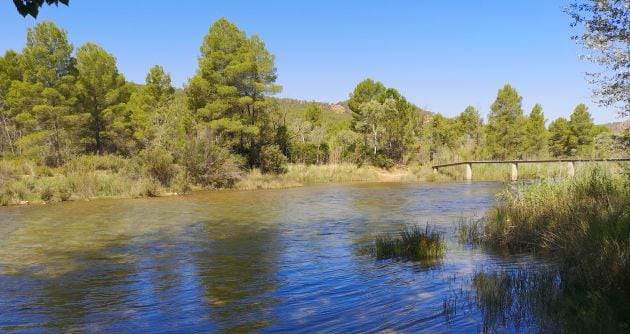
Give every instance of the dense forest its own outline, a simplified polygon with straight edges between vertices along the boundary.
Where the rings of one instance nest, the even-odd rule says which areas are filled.
[[[183,89],[173,88],[169,73],[158,64],[150,68],[144,84],[131,83],[117,70],[116,57],[94,43],[87,43],[75,49],[68,39],[67,32],[46,20],[27,30],[25,48],[20,52],[9,50],[0,59],[0,192],[8,199],[21,192],[12,188],[24,175],[65,177],[63,182],[73,193],[87,180],[77,181],[75,176],[90,170],[99,178],[98,170],[120,170],[129,181],[142,181],[144,193],[151,195],[157,187],[183,191],[191,185],[216,188],[230,187],[249,170],[258,169],[263,173],[284,173],[287,163],[317,164],[348,163],[386,168],[470,159],[517,159],[521,158],[619,156],[627,153],[630,146],[630,132],[613,133],[605,126],[595,125],[585,105],[577,105],[568,119],[558,118],[548,125],[541,105],[537,104],[526,115],[518,91],[508,84],[499,89],[485,122],[477,109],[469,105],[458,117],[450,118],[421,109],[410,102],[397,90],[371,79],[359,82],[346,101],[335,104],[297,101],[272,97],[282,89],[277,83],[274,57],[257,35],[248,35],[226,19],[220,19],[211,26],[201,45],[197,71]],[[57,184],[51,192],[64,199]]]

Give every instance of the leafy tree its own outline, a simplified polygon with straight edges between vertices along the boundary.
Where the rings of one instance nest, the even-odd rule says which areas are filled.
[[[312,103],[309,103],[305,112],[305,117],[307,121],[308,121],[314,126],[320,125],[322,120],[322,111],[318,104],[314,102],[310,102]]]
[[[575,152],[575,137],[572,135],[571,128],[568,121],[564,118],[560,117],[552,122],[549,126],[549,150],[552,155],[556,157],[560,157],[570,155]]]
[[[385,87],[382,83],[367,79],[357,85],[348,102],[353,114],[352,128],[359,133],[363,134],[366,145],[371,147],[371,156],[376,157],[378,150],[382,149],[387,158],[401,163],[412,144],[413,144],[417,120],[414,106],[407,101],[396,89]]]
[[[125,84],[124,76],[118,73],[115,57],[96,44],[88,42],[76,50],[77,66],[79,74],[79,84],[80,102],[83,109],[88,115],[88,123],[82,140],[89,152],[101,154],[108,150],[113,151],[111,134],[108,132],[118,111],[116,107],[124,98],[122,89]]]
[[[620,116],[630,116],[630,57],[628,56],[630,47],[630,12],[627,0],[575,0],[566,10],[573,18],[572,26],[580,25],[584,27],[582,35],[572,37],[588,51],[583,57],[604,67],[602,72],[588,74],[590,81],[595,87],[594,92],[600,98],[599,102],[604,105],[618,105]]]
[[[453,150],[457,145],[457,140],[460,136],[460,134],[457,123],[450,119],[445,117],[439,113],[435,113],[432,117],[427,127],[430,146],[430,150],[437,153],[442,151],[443,147],[449,150]]]
[[[486,143],[488,151],[493,158],[504,159],[516,158],[521,156],[523,151],[524,131],[525,119],[521,105],[522,97],[518,95],[517,91],[507,83],[503,88],[498,91],[497,98],[491,106],[491,111],[488,117],[488,123],[486,129]]]
[[[361,104],[359,111],[362,117],[357,123],[356,128],[362,132],[371,135],[371,145],[373,149],[373,155],[376,156],[379,145],[379,138],[384,130],[384,121],[386,117],[385,113],[387,107],[391,108],[392,106],[391,100],[388,106],[380,103],[374,100]]]
[[[538,156],[546,151],[547,135],[547,131],[545,127],[545,123],[546,121],[540,104],[536,104],[533,108],[528,117],[527,117],[525,134],[526,144],[526,152]]]
[[[414,141],[415,132],[417,120],[414,106],[405,99],[396,89],[388,88],[376,99],[386,107],[384,148],[388,157],[396,162],[403,162],[404,155],[407,154]],[[386,104],[391,101],[393,108]]]
[[[268,116],[269,101],[264,100],[266,95],[279,92],[281,88],[275,84],[276,74],[273,55],[267,51],[263,42],[255,35],[247,38],[244,32],[238,29],[235,25],[222,17],[212,25],[202,44],[198,71],[190,81],[186,91],[189,99],[189,105],[201,125],[215,132],[220,143],[229,147],[234,151],[248,157],[249,165],[257,165],[258,151],[267,140],[272,141],[273,133],[265,133],[264,128],[268,127],[269,115]]]
[[[54,5],[58,6],[59,3],[63,4],[68,6],[70,0],[13,0],[15,6],[18,11],[22,16],[27,17],[25,16],[30,15],[34,18],[38,17],[39,10],[45,2],[48,5]]]
[[[385,91],[386,87],[380,82],[368,78],[359,83],[355,88],[348,101],[348,106],[352,112],[353,119],[352,126],[355,131],[358,131],[357,124],[363,117],[361,106],[363,104],[371,101],[375,99]]]
[[[478,111],[472,106],[468,106],[457,118],[456,120],[459,132],[463,135],[463,146],[467,148],[472,147],[472,152],[466,152],[469,153],[473,153],[474,156],[479,155],[483,140],[483,121]],[[449,134],[450,138],[456,134]],[[449,139],[451,142],[453,139]]]

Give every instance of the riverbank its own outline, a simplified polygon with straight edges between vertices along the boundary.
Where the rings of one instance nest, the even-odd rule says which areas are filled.
[[[460,225],[460,238],[500,252],[537,254],[547,259],[551,266],[551,280],[547,274],[540,277],[551,282],[557,279],[561,283],[552,294],[545,293],[544,304],[549,306],[545,311],[550,319],[566,320],[568,315],[573,314],[568,322],[561,325],[569,332],[579,331],[594,332],[627,331],[630,327],[630,321],[627,317],[630,311],[630,213],[630,168],[614,172],[601,166],[594,166],[580,171],[575,177],[558,182],[544,182],[505,191],[499,196],[499,204],[489,212],[484,220]],[[549,286],[548,282],[535,282],[532,286]]]
[[[195,184],[180,165],[166,165],[154,162],[142,165],[133,160],[111,155],[103,156],[83,156],[55,169],[38,165],[28,160],[0,160],[0,206],[13,205],[39,204],[77,200],[90,200],[104,198],[140,198],[170,196],[185,194],[193,191],[231,189],[245,190],[268,189],[277,189],[322,184],[368,182],[427,182],[464,180],[463,168],[448,168],[434,174],[430,165],[397,166],[388,170],[368,165],[342,164],[309,165],[301,164],[287,164],[285,174],[263,174],[258,168],[232,175],[234,172],[221,172],[215,178],[222,178],[216,187],[202,186]],[[565,168],[559,164],[529,164],[522,167],[520,179],[544,179],[565,177]],[[509,172],[506,166],[482,165],[475,168],[475,181],[509,181]],[[612,170],[618,169],[618,163],[608,163],[605,168]],[[235,181],[225,183],[223,179]]]
[[[441,180],[450,180],[449,176],[441,174],[433,175],[429,166],[399,167],[388,170],[370,166],[359,166],[352,164],[338,164],[316,165],[292,164],[287,165],[287,172],[283,174],[263,174],[257,169],[253,169],[244,174],[231,186],[224,188],[210,188],[193,184],[183,171],[176,166],[172,167],[170,181],[167,186],[151,175],[156,173],[144,172],[135,167],[128,160],[114,156],[95,156],[55,169],[39,166],[27,160],[10,160],[0,161],[0,206],[13,205],[40,204],[78,200],[89,200],[105,198],[139,198],[181,195],[192,191],[230,189],[248,190],[263,189],[276,189],[321,184],[367,182],[421,182]]]

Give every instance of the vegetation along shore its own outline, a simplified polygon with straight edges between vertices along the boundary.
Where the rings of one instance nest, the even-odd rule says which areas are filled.
[[[26,31],[26,44],[21,52],[9,50],[0,59],[0,201],[1,205],[106,197],[144,197],[185,193],[192,190],[229,188],[250,189],[285,187],[328,182],[385,181],[427,181],[463,178],[459,169],[449,169],[438,175],[430,174],[430,164],[465,160],[561,157],[617,157],[627,153],[630,147],[630,133],[626,124],[611,126],[595,125],[585,105],[578,104],[568,119],[558,118],[547,126],[542,106],[538,104],[527,114],[523,111],[520,94],[509,83],[499,90],[485,124],[478,109],[469,106],[457,117],[449,118],[414,105],[395,89],[373,79],[362,80],[349,95],[349,100],[331,104],[272,97],[283,88],[276,84],[276,70],[274,58],[258,35],[248,35],[226,19],[219,19],[210,28],[201,45],[198,70],[182,89],[173,88],[169,73],[157,64],[148,71],[144,85],[130,82],[118,71],[115,57],[97,44],[89,42],[74,49],[66,31],[49,21],[40,22]],[[534,165],[520,173],[524,178],[563,176],[560,168],[540,168]],[[476,180],[506,180],[507,172],[495,167],[485,167],[475,171]]]

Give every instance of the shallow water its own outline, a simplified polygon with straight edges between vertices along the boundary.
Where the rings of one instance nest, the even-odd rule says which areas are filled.
[[[319,332],[475,332],[481,330],[482,316],[476,305],[445,315],[445,304],[457,289],[467,288],[462,279],[480,268],[511,268],[531,260],[527,258],[505,258],[458,245],[453,235],[453,224],[461,217],[479,216],[495,204],[495,195],[505,186],[500,183],[464,183],[334,185],[277,190],[201,192],[186,196],[139,200],[104,200],[63,203],[38,206],[0,208],[0,331],[49,332]],[[377,233],[396,231],[406,224],[436,225],[447,237],[448,249],[444,260],[434,263],[418,263],[389,260],[378,261],[361,251]]]

